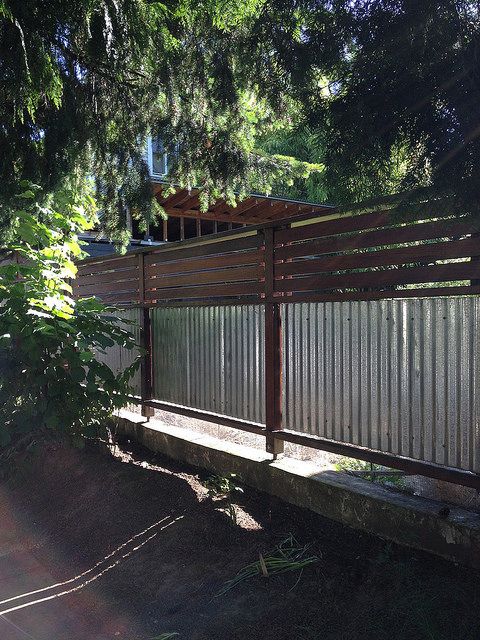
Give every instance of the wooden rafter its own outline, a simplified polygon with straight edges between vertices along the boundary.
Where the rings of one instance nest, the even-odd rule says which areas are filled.
[[[153,185],[155,195],[167,214],[173,217],[193,218],[218,222],[250,224],[257,224],[265,221],[286,219],[307,212],[314,214],[323,213],[332,208],[327,205],[318,205],[276,198],[253,195],[247,197],[235,207],[228,205],[223,199],[213,203],[207,212],[200,212],[199,189],[188,190],[179,188],[174,194],[164,197],[162,191],[165,186],[157,183]]]

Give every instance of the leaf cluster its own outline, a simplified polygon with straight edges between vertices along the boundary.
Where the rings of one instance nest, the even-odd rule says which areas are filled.
[[[202,187],[202,209],[219,197],[233,203],[251,190],[280,192],[292,197],[335,201],[342,204],[400,191],[409,193],[407,205],[414,202],[419,188],[436,198],[450,198],[452,211],[477,213],[480,199],[479,70],[480,16],[477,3],[470,0],[297,0],[206,1],[92,0],[0,0],[0,174],[3,205],[0,223],[13,216],[16,184],[22,179],[32,180],[51,194],[72,174],[95,175],[102,222],[107,234],[124,244],[128,235],[126,209],[148,222],[163,214],[152,197],[143,152],[147,135],[160,136],[174,161],[168,179],[173,185]]]
[[[46,203],[38,187],[24,182],[16,200],[18,204],[9,235],[4,238],[0,246],[2,261],[0,265],[0,445],[6,445],[27,433],[52,429],[75,437],[93,435],[115,408],[124,405],[130,392],[129,380],[138,364],[138,360],[121,374],[116,374],[98,358],[106,349],[119,345],[127,349],[135,349],[135,340],[127,327],[119,324],[113,308],[108,308],[94,298],[73,299],[72,283],[77,271],[75,260],[83,256],[77,233],[89,228],[94,221],[90,212],[95,208],[90,195],[67,191],[59,192]]]
[[[403,191],[405,210],[428,198],[449,198],[450,211],[479,215],[480,118],[477,106],[480,95],[479,53],[480,49],[480,16],[478,3],[468,0],[426,0],[419,2],[408,0],[336,0],[322,3],[331,15],[328,24],[330,43],[317,48],[314,64],[327,80],[322,91],[309,90],[303,105],[311,126],[323,129],[327,143],[324,159],[326,167],[325,180],[328,191],[335,193],[337,202],[346,203]],[[306,32],[306,38],[313,48],[318,44],[318,33]]]

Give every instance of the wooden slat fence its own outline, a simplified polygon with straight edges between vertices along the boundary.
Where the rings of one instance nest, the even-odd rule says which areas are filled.
[[[265,433],[267,437],[267,450],[275,454],[281,451],[285,440],[300,441],[310,446],[332,450],[402,468],[414,469],[423,473],[479,487],[478,477],[464,470],[452,469],[423,460],[412,460],[392,455],[387,451],[369,451],[348,442],[337,443],[282,430],[282,343],[281,308],[294,303],[321,303],[416,298],[432,298],[480,294],[480,242],[478,225],[467,219],[440,216],[436,219],[404,222],[396,220],[389,211],[369,211],[357,215],[327,214],[320,217],[285,220],[183,242],[147,248],[122,256],[88,259],[80,263],[74,291],[77,296],[97,296],[105,301],[122,305],[139,305],[143,307],[143,339],[147,352],[142,370],[143,384],[142,401],[143,407],[162,406],[193,415],[200,414],[194,407],[174,407],[152,398],[153,355],[151,345],[151,308],[245,305],[262,305],[265,310],[265,401],[266,423],[264,427],[237,420],[235,416],[221,418],[223,424]],[[200,416],[219,422],[219,416],[202,412]]]

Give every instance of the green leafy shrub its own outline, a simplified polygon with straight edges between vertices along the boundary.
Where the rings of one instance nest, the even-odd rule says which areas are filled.
[[[336,471],[343,471],[355,475],[359,473],[363,479],[374,482],[395,487],[399,489],[404,489],[404,477],[402,472],[378,464],[374,464],[358,459],[345,457],[341,457],[335,465]]]
[[[120,326],[114,308],[105,306],[95,298],[73,299],[71,282],[77,271],[74,260],[84,256],[77,235],[93,226],[94,202],[88,194],[67,189],[47,199],[43,197],[40,188],[24,183],[10,229],[0,241],[0,446],[15,445],[37,433],[55,430],[77,437],[94,435],[114,409],[124,405],[130,392],[129,380],[138,364],[138,360],[122,374],[116,376],[109,367],[97,359],[97,354],[116,344],[132,350],[135,346],[134,338],[127,328]]]
[[[243,489],[238,484],[237,474],[231,473],[226,476],[210,476],[203,484],[208,491],[208,495],[212,500],[217,500],[225,504],[224,510],[230,520],[234,525],[238,524],[237,510],[233,502],[233,497],[235,492],[243,493]]]

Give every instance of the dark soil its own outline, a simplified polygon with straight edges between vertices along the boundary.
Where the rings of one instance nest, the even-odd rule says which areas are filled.
[[[97,451],[80,452],[63,445],[49,445],[39,450],[25,466],[0,487],[0,611],[28,605],[0,616],[0,640],[142,640],[177,631],[179,640],[383,640],[478,640],[480,636],[480,575],[437,558],[398,547],[246,488],[238,497],[238,522],[234,526],[220,503],[209,498],[201,482],[208,475],[139,450],[124,450],[116,457]],[[219,598],[215,594],[243,567],[269,551],[292,533],[300,543],[312,545],[307,552],[320,558],[303,571],[247,580]]]

